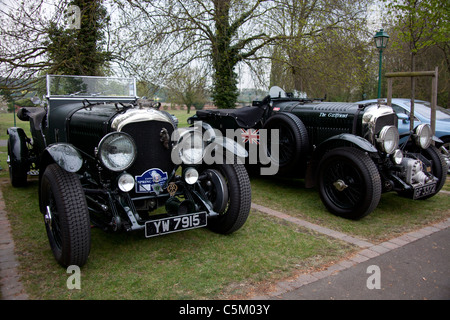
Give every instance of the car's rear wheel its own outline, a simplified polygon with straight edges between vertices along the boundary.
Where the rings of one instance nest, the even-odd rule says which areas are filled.
[[[301,164],[302,156],[306,162],[306,156],[308,153],[308,148],[309,144],[308,135],[306,128],[302,121],[296,116],[290,113],[279,113],[270,117],[265,123],[263,128],[268,130],[268,139],[267,143],[268,151],[272,154],[270,149],[272,145],[272,136],[270,130],[275,129],[279,130],[279,141],[274,142],[279,144],[278,159],[270,159],[277,163],[279,168],[278,171],[281,174],[290,174],[290,175],[299,169],[304,168]]]
[[[318,179],[319,193],[322,200],[327,209],[335,215],[350,219],[359,219],[371,213],[377,206],[381,197],[381,180],[377,168],[369,156],[365,153],[355,148],[348,147],[334,149],[325,154],[319,164],[318,171]]]
[[[46,169],[42,177],[41,184],[41,210],[43,210],[45,226],[51,249],[58,263],[65,267],[72,265],[76,265],[80,267],[86,263],[90,250],[91,238],[89,216],[88,209],[84,193],[78,177],[73,173],[69,173],[61,168],[56,164],[51,164]]]
[[[221,165],[216,165],[212,168],[215,172],[219,173],[221,178],[209,181],[214,185],[207,192],[208,199],[212,202],[216,210],[220,210],[218,217],[211,218],[208,222],[208,226],[212,231],[223,234],[229,234],[234,232],[241,228],[247,220],[251,206],[251,192],[250,181],[246,170],[244,166],[240,164],[223,164]],[[223,202],[224,196],[221,190],[225,188],[227,194],[225,203]],[[223,182],[226,186],[222,186]]]

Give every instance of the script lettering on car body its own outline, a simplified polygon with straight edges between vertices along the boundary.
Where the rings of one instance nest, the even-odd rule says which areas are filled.
[[[336,118],[348,118],[349,114],[339,113],[328,113],[320,112],[319,115],[319,117]]]

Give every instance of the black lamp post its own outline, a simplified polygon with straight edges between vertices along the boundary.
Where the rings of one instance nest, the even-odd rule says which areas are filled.
[[[378,48],[380,53],[379,56],[379,70],[378,89],[378,98],[382,97],[381,96],[381,80],[382,60],[382,52],[387,46],[389,38],[389,36],[383,29],[379,29],[381,30],[375,34],[374,39],[377,50]]]

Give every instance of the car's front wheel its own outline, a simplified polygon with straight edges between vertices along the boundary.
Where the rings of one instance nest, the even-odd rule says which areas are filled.
[[[330,212],[338,216],[350,219],[359,219],[371,213],[377,206],[381,197],[381,181],[378,170],[374,163],[368,155],[360,150],[355,148],[348,147],[334,149],[325,154],[319,164],[318,173],[318,179],[319,193],[323,203]]]
[[[86,263],[90,250],[91,238],[88,208],[83,189],[77,176],[64,170],[56,164],[51,164],[45,170],[41,182],[41,209],[43,212],[45,225],[51,249],[58,263],[65,267],[72,265],[76,265],[80,267]]]
[[[246,170],[244,166],[240,164],[220,164],[208,169],[218,173],[215,178],[204,182],[210,187],[204,187],[208,198],[212,202],[214,207],[218,211],[219,216],[212,218],[208,221],[208,226],[212,231],[223,234],[229,234],[234,232],[241,228],[247,220],[251,206],[251,190],[250,181]]]
[[[440,151],[447,165],[447,174],[450,174],[450,137],[445,137],[441,139],[444,143],[439,147],[439,151]]]
[[[432,171],[431,173],[438,179],[435,193],[419,199],[427,199],[433,196],[439,192],[445,183],[447,175],[448,167],[447,169],[447,164],[444,157],[440,151],[434,146],[430,146],[430,147],[422,151],[422,154],[429,160],[433,163],[431,167]]]

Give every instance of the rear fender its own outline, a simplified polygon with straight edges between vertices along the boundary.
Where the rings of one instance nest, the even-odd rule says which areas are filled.
[[[12,127],[7,129],[7,133],[9,136],[9,145],[11,157],[9,161],[13,161],[17,163],[21,163],[26,164],[28,161],[28,156],[27,137],[23,129],[18,127]]]

